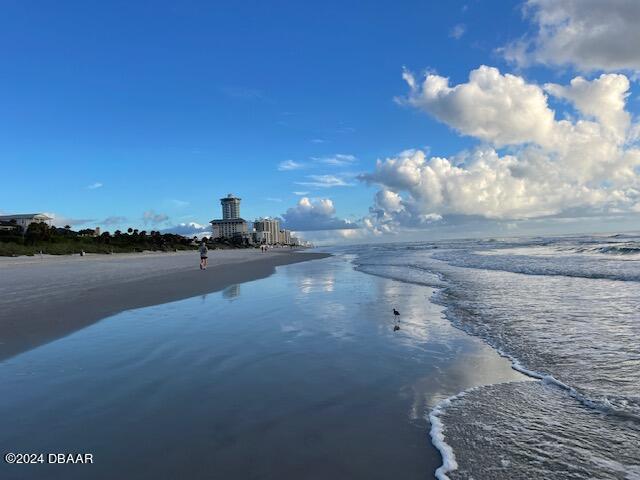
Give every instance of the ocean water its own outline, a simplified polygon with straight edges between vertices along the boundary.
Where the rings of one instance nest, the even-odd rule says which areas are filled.
[[[369,275],[352,268],[357,256],[342,253],[333,257],[281,267],[269,278],[231,286],[223,291],[163,305],[124,312],[45,345],[0,362],[0,453],[93,453],[93,465],[0,464],[1,480],[48,479],[254,479],[293,480],[306,479],[421,480],[432,478],[442,459],[430,440],[427,413],[447,397],[475,387],[527,379],[485,342],[456,328],[445,317],[445,307],[432,302],[435,288]],[[393,306],[401,311],[400,330],[394,332]]]
[[[200,297],[117,314],[63,338],[0,362],[0,452],[93,453],[95,465],[0,465],[0,479],[218,478],[231,479],[467,479],[640,479],[640,237],[616,236],[413,243],[338,248],[332,258],[280,267],[273,276]],[[400,330],[394,332],[392,308],[400,309]]]
[[[356,270],[410,284],[426,285],[434,289],[432,301],[443,306],[446,317],[456,327],[479,338],[513,362],[514,368],[538,380],[533,382],[499,382],[469,389],[439,403],[430,412],[432,438],[444,458],[436,476],[442,479],[507,479],[534,478],[575,479],[640,479],[640,237],[629,235],[545,238],[476,240],[350,247],[341,251],[353,257]]]

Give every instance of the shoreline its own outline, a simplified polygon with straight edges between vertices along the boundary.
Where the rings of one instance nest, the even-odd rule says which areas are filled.
[[[277,266],[324,258],[331,255],[322,253],[293,251],[271,251],[267,253],[251,250],[216,250],[209,253],[209,268],[205,271],[199,271],[197,252],[123,254],[58,257],[53,256],[33,257],[8,257],[6,261],[0,261],[0,362],[65,336],[103,319],[123,311],[171,302],[218,291],[232,285],[264,278],[273,274]]]
[[[442,466],[443,456],[429,436],[430,426],[428,414],[442,399],[475,386],[521,378],[489,345],[457,328],[443,316],[443,306],[424,300],[432,297],[435,288],[399,282],[353,269],[353,265],[336,255],[322,262],[300,262],[259,281],[245,283],[231,296],[213,294],[124,312],[0,364],[0,378],[12,393],[4,403],[8,419],[4,451],[40,451],[50,444],[67,445],[70,452],[90,444],[102,460],[95,476],[107,478],[123,469],[140,478],[153,478],[170,472],[198,478],[202,472],[215,470],[226,478],[259,476],[267,471],[280,478],[299,478],[304,471],[315,471],[317,478],[430,478]],[[170,457],[150,466],[135,459],[152,458],[174,445],[178,437],[182,446]],[[62,432],[47,427],[79,405],[80,413],[68,419]],[[25,427],[18,412],[30,410],[39,421]],[[392,306],[400,306],[402,329],[393,330]],[[294,453],[276,464],[272,461],[281,450]],[[68,478],[80,478],[81,471],[68,467]],[[194,455],[206,460],[194,470],[192,460]],[[123,449],[136,453],[130,457],[119,456]],[[285,254],[272,257],[296,257]]]

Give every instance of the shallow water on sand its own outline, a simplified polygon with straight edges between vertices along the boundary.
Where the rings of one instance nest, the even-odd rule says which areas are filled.
[[[231,287],[219,293],[119,314],[71,335],[0,363],[1,452],[85,452],[94,454],[94,465],[0,465],[0,478],[222,478],[227,479],[430,478],[442,460],[430,442],[426,414],[443,399],[473,386],[525,379],[481,340],[456,329],[443,317],[442,308],[429,302],[433,288],[403,283],[354,271],[347,255],[282,267],[272,277]],[[401,311],[400,331],[393,333],[393,306]]]
[[[448,241],[344,248],[348,255],[355,255],[357,268],[374,275],[437,287],[434,299],[445,307],[446,316],[456,326],[483,339],[514,361],[514,366],[543,381],[493,386],[468,392],[443,404],[434,413],[443,441],[438,446],[458,461],[458,471],[453,463],[440,471],[441,477],[508,479],[531,478],[584,479],[640,479],[640,244],[640,237],[633,235],[532,238]]]

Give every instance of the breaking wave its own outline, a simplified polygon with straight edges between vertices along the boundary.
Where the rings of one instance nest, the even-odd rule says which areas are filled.
[[[467,392],[443,401],[429,413],[432,441],[442,454],[443,464],[436,473],[437,478],[531,478],[532,471],[535,478],[640,478],[640,376],[640,262],[640,240],[631,236],[604,237],[538,238],[525,240],[501,239],[376,246],[374,252],[366,247],[357,249],[356,269],[367,273],[437,288],[433,301],[445,306],[445,315],[455,326],[481,338],[511,360],[515,369],[541,381],[522,384],[495,385]],[[552,430],[540,433],[540,425],[553,426]],[[500,431],[493,441],[486,433]],[[544,451],[552,447],[560,453],[554,454]]]

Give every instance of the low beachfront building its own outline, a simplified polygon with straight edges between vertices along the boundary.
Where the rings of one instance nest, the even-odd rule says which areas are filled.
[[[284,229],[279,231],[279,242],[283,245],[291,245],[291,231],[289,230]]]
[[[275,244],[280,243],[280,239],[279,235],[280,229],[280,224],[279,220],[270,218],[262,218],[254,220],[254,228],[255,232],[267,236],[262,238],[269,238],[265,243],[270,244]],[[260,232],[268,232],[267,234],[263,234]]]
[[[22,228],[25,232],[31,223],[45,223],[50,226],[53,219],[45,214],[41,213],[34,213],[32,214],[24,214],[4,215],[0,215],[0,221],[14,224]]]
[[[253,231],[252,234],[252,238],[254,243],[259,244],[263,244],[270,245],[274,243],[272,240],[270,231],[262,230],[260,231]]]
[[[217,219],[210,222],[212,226],[212,238],[224,238],[229,239],[240,236],[245,237],[248,235],[248,224],[243,218],[234,218],[230,219]]]
[[[4,221],[0,220],[0,231],[11,231],[18,230],[19,227],[14,223],[8,221]]]

